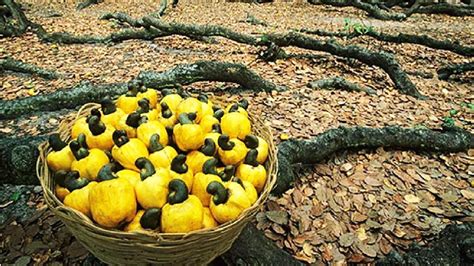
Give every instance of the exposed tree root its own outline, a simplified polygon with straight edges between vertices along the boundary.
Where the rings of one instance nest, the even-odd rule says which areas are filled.
[[[446,3],[441,3],[437,4],[433,4],[425,6],[421,6],[421,7],[417,9],[415,13],[436,14],[443,14],[453,16],[474,16],[474,8],[469,6],[462,6],[454,5]]]
[[[115,13],[106,13],[101,16],[100,19],[107,20],[116,20],[122,23],[126,23],[133,27],[141,27],[143,23],[141,20],[142,19],[135,19],[128,15],[128,14],[121,12],[117,12]]]
[[[129,15],[123,12],[116,12],[114,13],[106,13],[101,16],[100,19],[107,20],[116,20],[120,22],[121,23],[125,23],[133,27],[137,27],[138,28],[143,26],[143,22],[141,18],[135,19],[133,18]],[[161,0],[160,5],[157,11],[149,14],[149,16],[155,16],[159,18],[163,16],[164,15],[167,8],[168,2],[167,0]]]
[[[160,3],[160,5],[158,11],[155,13],[160,17],[164,16],[166,10],[168,5],[168,1],[166,0],[161,0]]]
[[[382,52],[375,52],[356,46],[342,46],[333,41],[327,41],[323,42],[297,33],[290,33],[283,35],[271,34],[259,36],[255,36],[236,32],[221,26],[209,25],[202,26],[196,25],[190,25],[175,23],[166,23],[152,16],[147,16],[140,20],[134,20],[127,16],[119,17],[133,25],[142,25],[146,29],[128,30],[124,30],[104,37],[98,36],[75,36],[68,33],[47,33],[41,25],[35,25],[36,32],[40,39],[47,42],[56,42],[69,44],[78,43],[101,43],[118,42],[131,39],[144,39],[149,40],[158,37],[173,34],[183,35],[194,39],[198,38],[202,40],[204,37],[221,36],[242,43],[259,46],[268,46],[272,43],[280,47],[291,46],[318,51],[323,51],[338,56],[353,58],[369,65],[375,65],[381,67],[390,77],[395,84],[395,88],[406,94],[419,98],[423,98],[412,82],[392,55]],[[152,29],[153,26],[159,30]]]
[[[428,47],[435,49],[447,50],[464,56],[474,56],[474,47],[470,46],[463,46],[457,42],[453,42],[446,40],[438,40],[433,38],[426,35],[419,35],[399,33],[398,35],[393,35],[375,31],[374,30],[370,30],[364,33],[360,33],[354,32],[350,33],[342,32],[329,32],[322,30],[315,30],[302,29],[300,32],[322,36],[335,37],[345,37],[352,38],[360,36],[368,36],[376,39],[380,41],[390,42],[395,43],[409,43],[416,44]]]
[[[192,64],[183,64],[169,70],[160,73],[152,72],[143,72],[139,74],[138,78],[144,82],[145,86],[157,89],[189,84],[201,81],[208,81],[231,82],[239,84],[245,89],[256,91],[263,91],[282,90],[283,88],[263,79],[258,75],[244,66],[245,65],[224,62],[210,61],[199,61]],[[90,102],[98,102],[106,96],[114,97],[127,92],[127,85],[123,83],[96,85],[88,83],[82,83],[72,88],[62,89],[56,91],[52,93],[5,101],[0,101],[0,119],[10,119],[20,115],[26,114],[38,111],[52,111],[64,108],[72,108]]]
[[[191,25],[176,23],[167,23],[152,17],[143,17],[144,24],[154,27],[166,33],[187,36],[217,36],[226,38],[241,43],[257,46],[268,46],[272,43],[280,47],[285,47],[292,46],[315,51],[323,51],[338,56],[356,59],[368,65],[375,65],[381,68],[387,73],[394,83],[396,88],[402,93],[419,98],[424,98],[395,59],[393,55],[383,52],[374,52],[367,49],[352,45],[348,46],[343,46],[332,40],[328,41],[322,41],[300,34],[292,32],[285,34],[272,34],[256,36],[235,32],[225,27],[214,25]]]
[[[243,230],[242,232],[233,244],[230,250],[229,250],[220,257],[229,265],[275,265],[296,266],[305,265],[298,261],[286,252],[276,246],[274,242],[269,239],[250,222]]]
[[[19,73],[30,74],[36,75],[46,79],[55,79],[59,77],[59,75],[55,72],[51,70],[44,69],[37,66],[25,63],[21,61],[15,60],[9,57],[7,57],[3,59],[0,59],[0,71],[5,71],[5,70]]]
[[[434,77],[434,75],[432,73],[428,72],[419,71],[415,70],[416,71],[407,71],[406,70],[407,74],[420,77],[426,79],[430,79]]]
[[[43,94],[11,100],[4,100],[0,101],[0,119],[11,119],[17,116],[31,113],[39,111],[52,111],[64,108],[72,108],[90,102],[99,102],[104,97],[108,95],[113,96],[125,93],[127,90],[127,85],[123,83],[100,85],[95,85],[88,83],[82,83],[71,88],[61,89],[48,94]]]
[[[84,0],[84,1],[79,3],[76,8],[77,10],[81,10],[86,8],[92,5],[101,3],[102,2],[104,1],[102,0]]]
[[[249,13],[247,13],[246,18],[245,20],[239,22],[243,22],[248,23],[255,26],[262,26],[267,27],[268,25],[268,23],[255,17],[255,16]]]
[[[474,265],[474,223],[472,222],[462,224],[456,224],[448,225],[439,235],[437,240],[429,247],[422,247],[415,245],[412,246],[408,252],[401,255],[394,250],[376,264],[379,266],[398,265]]]
[[[376,91],[370,88],[365,86],[361,86],[357,84],[350,82],[343,78],[339,77],[333,77],[335,78],[323,79],[319,80],[308,83],[308,87],[314,89],[337,90],[353,91],[360,92],[364,92],[370,95],[376,93]]]
[[[321,0],[317,1],[309,0],[308,2],[312,4],[320,4],[329,5],[337,7],[348,7],[350,6],[366,11],[369,16],[377,19],[384,20],[398,20],[398,21],[406,19],[406,14],[400,13],[390,12],[380,8],[376,5],[371,4],[363,2],[359,0],[347,0],[343,1],[333,0]]]
[[[35,166],[39,153],[37,148],[39,144],[46,140],[47,136],[33,136],[31,137],[26,137],[4,138],[0,139],[0,173],[1,179],[0,183],[23,184],[38,184],[39,182],[36,176]]]
[[[185,85],[200,81],[212,81],[231,82],[239,84],[243,87],[255,91],[263,91],[270,92],[273,90],[280,91],[285,90],[285,88],[274,84],[268,81],[263,79],[258,75],[243,65],[239,64],[211,61],[199,61],[193,64],[181,64],[170,70],[158,73],[156,72],[143,72],[139,74],[138,79],[142,80],[147,87],[156,88],[161,88],[175,84]]]
[[[0,3],[0,7],[2,8],[2,12],[0,15],[0,37],[8,37],[17,36],[21,35],[26,32],[30,24],[29,20],[26,17],[24,13],[21,9],[21,7],[12,0],[2,0]]]
[[[73,35],[69,33],[65,32],[47,33],[41,25],[37,25],[35,28],[37,35],[42,41],[47,42],[53,43],[74,44],[102,44],[123,42],[124,41],[133,39],[152,40],[159,37],[167,36],[169,34],[164,34],[164,33],[155,29],[126,29],[104,36],[78,35]]]
[[[470,62],[461,64],[449,65],[441,68],[437,70],[438,78],[442,80],[447,80],[452,75],[459,74],[470,71],[474,71],[474,61]]]
[[[422,150],[447,153],[452,152],[464,151],[474,147],[474,135],[464,130],[457,128],[446,129],[442,131],[427,129],[411,129],[389,126],[391,127],[377,128],[356,127],[350,128],[341,127],[329,130],[309,140],[291,140],[281,143],[278,147],[278,155],[279,165],[277,183],[273,193],[280,194],[287,190],[297,178],[293,170],[293,165],[300,163],[303,164],[313,164],[322,161],[330,155],[340,150],[345,150],[367,148],[376,148],[380,147],[402,149]]]
[[[406,1],[395,1],[392,3],[380,3],[374,4],[363,2],[359,0],[317,0],[319,1],[309,0],[308,2],[312,4],[320,4],[329,5],[337,7],[352,7],[367,11],[368,16],[382,20],[393,20],[400,21],[410,17],[413,13],[443,14],[453,16],[474,16],[474,9],[469,6],[462,6],[445,3],[424,3],[420,0],[414,1],[412,5],[402,13],[398,13],[391,10],[388,8]]]

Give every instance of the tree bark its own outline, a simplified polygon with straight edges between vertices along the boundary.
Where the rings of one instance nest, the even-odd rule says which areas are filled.
[[[135,19],[133,18],[129,15],[123,12],[118,12],[114,13],[106,13],[101,16],[100,19],[105,20],[111,20],[113,19],[118,21],[122,23],[126,23],[133,27],[141,27],[143,23],[144,22],[140,20],[142,19]]]
[[[278,156],[279,166],[277,183],[272,193],[281,194],[285,192],[297,178],[293,170],[293,165],[300,163],[303,164],[313,164],[322,161],[330,155],[340,150],[358,149],[365,148],[376,148],[380,147],[401,149],[422,150],[447,153],[463,151],[474,147],[474,134],[458,128],[445,129],[441,131],[428,129],[414,129],[390,126],[382,128],[375,128],[357,127],[349,128],[341,127],[329,130],[309,140],[296,140],[292,139],[281,143],[278,147]]]
[[[363,2],[359,0],[347,0],[343,1],[335,0],[326,0],[312,1],[310,0],[309,3],[314,4],[320,4],[329,5],[337,7],[349,7],[349,6],[357,8],[366,11],[369,16],[377,19],[384,20],[395,20],[400,21],[406,18],[405,14],[401,13],[389,12],[380,8],[376,5],[371,4]]]
[[[71,44],[98,44],[117,43],[133,39],[152,40],[159,37],[167,36],[169,35],[155,29],[126,29],[116,32],[110,34],[105,36],[81,35],[74,35],[67,32],[63,32],[47,33],[41,25],[36,25],[34,30],[39,38],[44,42],[54,43]]]
[[[36,75],[41,77],[45,79],[55,79],[59,77],[59,75],[55,72],[51,70],[44,69],[37,66],[25,63],[21,61],[15,60],[9,57],[7,57],[3,59],[0,59],[0,71],[4,71],[6,70],[19,73],[30,74]]]
[[[462,6],[454,5],[446,3],[437,3],[439,4],[434,4],[425,6],[421,6],[421,7],[417,9],[415,13],[434,14],[442,14],[452,16],[474,16],[474,8],[469,6]]]
[[[79,3],[76,8],[77,10],[81,10],[86,8],[92,5],[101,3],[104,0],[84,0],[84,1]]]
[[[465,72],[474,70],[474,60],[473,62],[469,62],[467,63],[450,65],[442,67],[441,68],[437,70],[438,78],[442,80],[448,80],[451,75],[464,73]]]
[[[191,25],[176,23],[167,23],[152,17],[143,17],[143,23],[151,27],[154,27],[166,33],[185,36],[205,36],[209,37],[216,36],[223,37],[241,43],[257,46],[268,46],[273,43],[281,47],[285,47],[292,46],[315,51],[323,51],[338,56],[356,59],[368,65],[374,65],[380,67],[387,73],[394,83],[396,88],[402,93],[418,98],[425,98],[416,88],[394,57],[394,56],[385,52],[374,52],[367,49],[352,45],[347,46],[343,46],[332,40],[328,41],[322,41],[300,34],[293,32],[285,34],[268,34],[259,36],[255,36],[236,32],[224,27],[215,25]]]
[[[208,81],[231,82],[239,84],[243,89],[255,91],[265,91],[269,92],[273,90],[280,91],[285,88],[276,85],[269,81],[263,79],[258,75],[241,64],[213,61],[199,61],[192,64],[182,64],[163,72],[143,72],[139,74],[138,79],[142,80],[145,86],[159,90],[166,87],[175,87],[178,85],[187,85],[195,82],[204,81]],[[64,108],[72,108],[90,102],[99,102],[103,97],[108,96],[113,97],[123,94],[127,91],[127,85],[123,83],[108,84],[96,85],[88,83],[82,83],[71,88],[63,89],[47,94],[5,101],[0,100],[0,119],[9,119],[21,115],[38,111],[52,111]]]
[[[193,64],[181,64],[170,70],[158,73],[154,72],[143,72],[139,74],[138,79],[142,80],[147,87],[156,88],[160,88],[176,84],[185,85],[200,81],[212,81],[231,82],[239,84],[244,88],[254,91],[262,91],[271,92],[272,90],[281,91],[286,89],[276,85],[268,81],[263,79],[258,75],[243,65],[239,64],[219,62],[215,61],[199,61]]]
[[[308,87],[314,89],[337,90],[353,91],[360,92],[364,92],[370,95],[374,94],[377,92],[372,89],[368,87],[364,86],[361,86],[355,83],[350,82],[343,78],[339,77],[333,77],[335,78],[323,79],[319,80],[308,83]]]
[[[296,266],[305,265],[298,261],[285,251],[277,247],[274,242],[269,239],[250,222],[243,230],[230,249],[220,257],[229,265],[275,265]]]
[[[430,48],[450,51],[460,55],[467,56],[471,57],[474,56],[474,46],[466,46],[462,45],[457,42],[452,42],[448,40],[438,40],[433,38],[426,35],[420,35],[408,34],[400,33],[396,35],[393,35],[375,31],[376,30],[369,30],[364,33],[352,32],[348,33],[344,32],[330,32],[319,29],[315,30],[301,29],[300,32],[322,36],[335,37],[342,37],[353,38],[361,36],[368,36],[376,39],[380,41],[390,42],[395,43],[410,43],[425,46]]]
[[[21,9],[21,7],[12,0],[3,0],[2,2],[3,6],[7,9],[8,15],[5,22],[0,25],[0,34],[5,37],[17,36],[23,34],[28,28],[31,24]]]
[[[36,161],[39,155],[38,145],[47,139],[46,136],[35,136],[33,137],[23,137],[1,138],[0,141],[0,169],[1,183],[20,184],[39,184],[39,180],[36,176]]]
[[[462,224],[453,224],[449,225],[439,234],[438,239],[433,242],[432,246],[426,247],[421,247],[415,244],[411,247],[409,251],[403,254],[393,251],[384,258],[377,262],[376,266],[403,265],[474,265],[474,221]]]
[[[82,83],[71,88],[61,89],[48,94],[39,95],[11,100],[4,100],[0,101],[0,119],[9,119],[14,118],[17,116],[40,111],[52,111],[64,108],[72,108],[90,102],[98,102],[106,96],[115,96],[127,92],[127,85],[123,83],[96,85],[89,83]]]

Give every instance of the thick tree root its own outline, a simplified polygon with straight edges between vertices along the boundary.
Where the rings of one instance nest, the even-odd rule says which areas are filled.
[[[380,41],[396,43],[409,43],[416,44],[424,46],[435,49],[447,50],[464,56],[474,56],[474,47],[470,46],[463,46],[457,42],[453,42],[446,40],[438,40],[433,38],[426,35],[417,35],[400,33],[397,35],[393,35],[375,31],[374,30],[370,30],[362,34],[354,32],[353,33],[339,32],[329,32],[322,30],[315,30],[302,29],[300,32],[322,36],[335,37],[342,37],[353,38],[361,36],[368,36],[376,39]]]
[[[263,79],[258,75],[244,66],[245,65],[224,62],[210,61],[199,61],[192,64],[183,64],[169,70],[160,73],[152,72],[143,72],[139,74],[138,78],[144,82],[145,86],[157,89],[169,87],[175,87],[179,85],[185,85],[200,81],[208,81],[231,82],[239,84],[245,89],[255,91],[263,91],[282,90],[285,89]],[[124,83],[97,85],[87,83],[83,83],[71,88],[63,89],[47,94],[28,97],[14,100],[0,101],[0,119],[9,119],[21,115],[39,111],[52,111],[64,108],[72,108],[90,102],[98,102],[105,96],[114,97],[127,92],[127,85]]]
[[[169,34],[164,34],[160,31],[153,29],[126,29],[104,36],[79,35],[75,35],[65,32],[47,33],[42,26],[36,25],[35,30],[39,38],[44,42],[56,43],[71,44],[102,44],[123,42],[124,41],[133,39],[152,40],[159,37],[167,36]]]
[[[438,78],[441,80],[447,80],[452,75],[459,74],[470,71],[474,71],[474,61],[462,64],[449,65],[441,68],[437,70]]]
[[[279,91],[285,90],[285,88],[274,84],[268,81],[263,79],[258,75],[243,65],[239,64],[211,61],[199,61],[193,64],[181,64],[170,70],[158,73],[154,72],[143,72],[139,74],[138,79],[142,80],[147,87],[156,88],[161,88],[175,84],[185,85],[200,81],[212,81],[231,82],[239,84],[244,88],[254,91],[263,91],[270,92],[274,90]]]
[[[361,86],[357,84],[350,82],[343,78],[339,77],[333,77],[335,78],[323,79],[319,80],[310,82],[307,86],[313,89],[337,90],[353,91],[360,92],[364,92],[370,95],[376,93],[376,91],[370,88],[365,86]]]
[[[469,223],[448,225],[439,235],[437,240],[434,241],[432,247],[422,247],[415,245],[412,246],[410,251],[401,255],[394,250],[385,257],[375,264],[379,266],[392,265],[474,265],[474,222],[467,222]]]
[[[300,34],[293,32],[285,34],[271,34],[259,36],[255,36],[236,32],[224,27],[215,25],[191,25],[176,23],[169,23],[150,17],[143,17],[144,24],[154,27],[166,33],[191,37],[192,36],[205,36],[209,37],[216,36],[223,37],[241,43],[257,46],[268,46],[272,43],[278,46],[283,47],[292,46],[315,51],[323,51],[338,56],[356,59],[368,65],[374,65],[380,67],[387,73],[394,83],[396,88],[402,93],[419,98],[424,98],[412,82],[396,60],[393,55],[383,52],[374,52],[367,49],[352,45],[348,46],[343,46],[332,40],[328,41],[322,41]]]
[[[304,264],[294,259],[293,257],[283,250],[277,247],[274,242],[269,239],[250,222],[243,230],[242,232],[233,244],[230,250],[229,250],[220,257],[229,265],[274,265],[297,266],[304,265]]]
[[[56,72],[49,70],[41,68],[37,66],[25,63],[21,61],[15,60],[9,57],[7,57],[3,59],[0,59],[0,71],[10,71],[19,73],[30,74],[36,75],[46,79],[55,79],[59,77],[59,76]]]
[[[0,139],[0,173],[1,179],[0,183],[5,184],[5,183],[18,184],[38,184],[39,182],[36,176],[36,160],[39,156],[38,145],[47,139],[46,136],[37,136],[33,137],[28,137],[4,138]]]
[[[243,22],[248,23],[255,26],[262,26],[267,27],[268,25],[268,23],[263,20],[261,20],[257,18],[253,15],[249,13],[247,13],[246,18],[246,19],[239,22]]]
[[[106,13],[101,16],[100,19],[105,20],[116,20],[122,23],[124,23],[128,24],[133,27],[141,27],[143,23],[141,20],[142,19],[135,19],[133,18],[129,15],[125,13],[121,12],[117,12],[115,13]]]
[[[292,166],[299,163],[304,164],[313,164],[321,161],[326,158],[331,154],[340,150],[383,147],[390,148],[420,150],[439,152],[454,152],[463,151],[474,147],[474,135],[464,130],[457,128],[448,129],[441,131],[426,129],[411,129],[389,126],[391,127],[377,128],[356,127],[350,128],[340,127],[335,129],[329,130],[309,140],[291,140],[281,143],[278,147],[278,156],[279,164],[277,184],[273,191],[275,194],[280,194],[286,191],[296,179]]]
[[[158,11],[156,13],[158,15],[158,17],[160,17],[164,16],[166,10],[168,5],[168,1],[166,0],[161,0],[160,3],[160,5]],[[155,13],[153,13],[151,14],[154,15]]]
[[[314,4],[320,4],[329,5],[337,7],[354,7],[366,11],[369,16],[377,19],[384,20],[396,20],[398,21],[403,20],[407,17],[405,14],[401,13],[390,12],[380,8],[376,5],[371,4],[363,2],[359,0],[347,0],[343,1],[335,0],[324,0],[314,1],[310,0],[309,3]]]
[[[425,6],[421,6],[421,7],[417,9],[415,13],[436,14],[442,14],[452,16],[474,16],[474,8],[469,6],[462,6],[454,5],[446,3],[441,3],[437,4],[433,4]]]
[[[8,37],[17,36],[21,35],[26,32],[30,24],[29,20],[26,17],[20,6],[13,1],[15,0],[2,0],[0,3],[0,7],[2,8],[2,12],[0,15],[0,37]]]
[[[104,0],[84,0],[84,1],[79,3],[76,8],[77,10],[81,10],[86,8],[92,5],[101,3]]]

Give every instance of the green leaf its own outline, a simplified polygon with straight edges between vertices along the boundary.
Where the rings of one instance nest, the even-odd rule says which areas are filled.
[[[450,116],[455,116],[458,112],[458,110],[452,109],[449,111]]]
[[[470,110],[474,110],[474,104],[472,103],[468,103],[467,105]]]
[[[443,120],[443,126],[446,127],[454,127],[455,123],[455,120],[451,117],[444,117]]]
[[[20,198],[21,194],[21,192],[20,191],[16,191],[11,195],[10,199],[13,201],[16,201]]]

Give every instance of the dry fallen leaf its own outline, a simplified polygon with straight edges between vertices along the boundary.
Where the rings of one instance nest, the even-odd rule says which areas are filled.
[[[419,198],[416,196],[412,194],[409,194],[404,196],[405,201],[407,201],[409,203],[418,203],[420,202],[420,198]]]
[[[470,190],[462,190],[460,191],[463,196],[467,199],[470,200],[474,200],[474,191]]]

